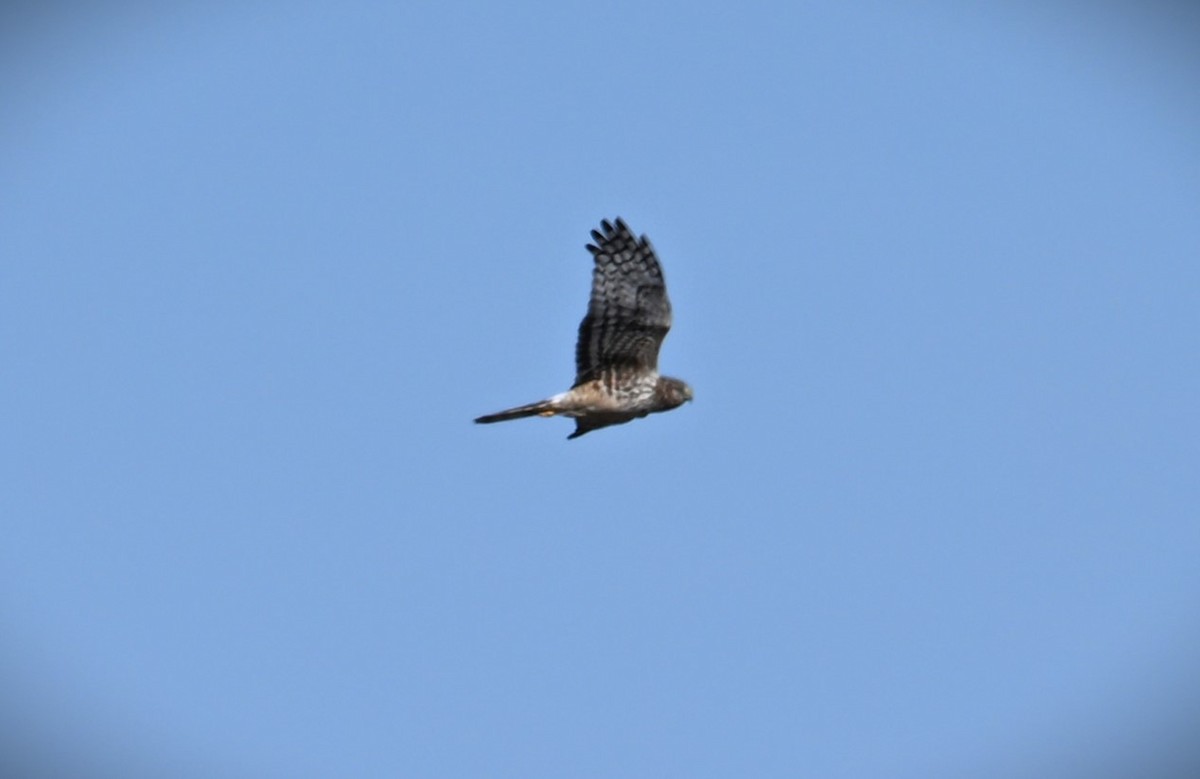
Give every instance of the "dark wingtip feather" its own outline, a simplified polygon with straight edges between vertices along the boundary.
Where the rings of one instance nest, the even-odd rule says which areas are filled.
[[[601,230],[591,230],[591,235],[594,243],[586,245],[587,250],[595,255],[603,251],[600,247],[621,235],[628,235],[633,237],[633,233],[622,218],[618,216],[611,222],[607,219],[602,219],[600,224]],[[646,243],[646,239],[644,235],[640,239],[642,243]]]

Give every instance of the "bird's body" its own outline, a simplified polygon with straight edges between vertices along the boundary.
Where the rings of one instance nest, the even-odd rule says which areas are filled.
[[[624,423],[657,412],[673,409],[692,399],[692,389],[683,381],[658,375],[657,366],[658,351],[671,325],[671,308],[660,267],[647,238],[636,239],[619,217],[614,226],[603,220],[602,230],[591,233],[596,243],[587,247],[596,260],[589,309],[580,325],[576,353],[576,381],[569,390],[545,400],[477,418],[476,422],[489,423],[533,416],[568,416],[576,420],[576,430],[568,438],[575,438],[598,428]]]

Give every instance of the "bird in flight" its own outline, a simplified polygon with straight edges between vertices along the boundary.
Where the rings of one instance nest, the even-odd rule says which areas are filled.
[[[574,439],[591,431],[676,408],[694,397],[692,390],[684,381],[659,375],[657,365],[659,349],[671,325],[672,315],[661,267],[646,237],[637,238],[619,217],[613,223],[603,220],[600,231],[592,230],[593,244],[586,245],[595,262],[589,308],[580,325],[576,350],[576,373],[574,385],[567,391],[542,401],[475,418],[476,423],[491,423],[533,416],[565,416],[575,419],[576,429],[567,439]]]

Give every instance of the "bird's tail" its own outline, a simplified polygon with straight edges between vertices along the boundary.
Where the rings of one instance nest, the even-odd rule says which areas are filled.
[[[534,416],[553,416],[558,412],[551,400],[544,400],[536,403],[525,405],[478,417],[473,421],[486,424]]]

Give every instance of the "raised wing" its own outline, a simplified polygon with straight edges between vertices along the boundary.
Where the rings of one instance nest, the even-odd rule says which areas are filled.
[[[592,231],[594,243],[587,246],[595,261],[591,296],[587,313],[580,325],[576,353],[576,385],[601,377],[613,369],[631,369],[637,372],[651,373],[656,371],[658,352],[671,324],[671,309],[661,268],[651,246],[645,237],[636,238],[619,217],[613,225],[606,220],[601,223],[602,231]]]

